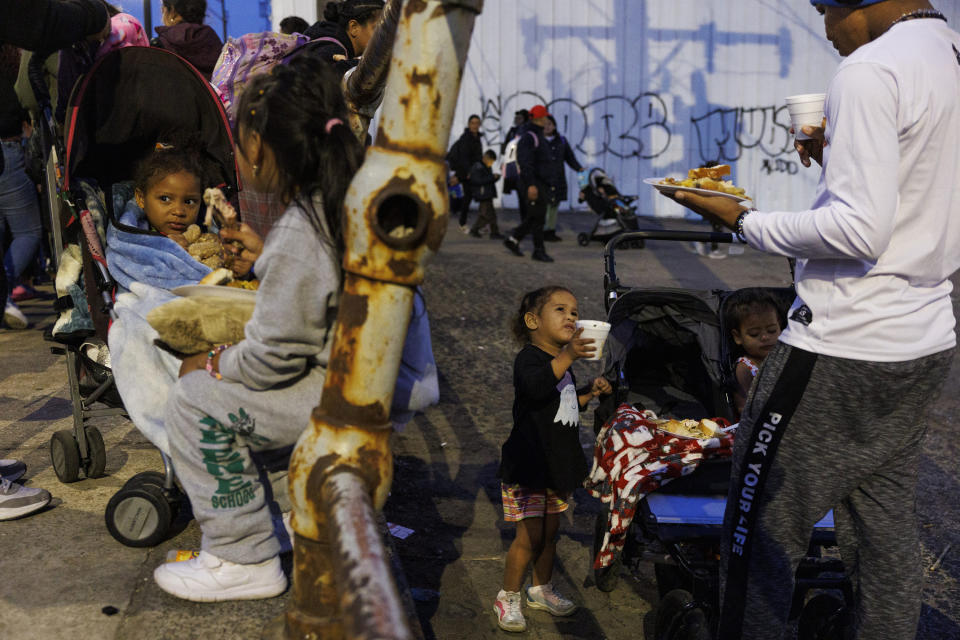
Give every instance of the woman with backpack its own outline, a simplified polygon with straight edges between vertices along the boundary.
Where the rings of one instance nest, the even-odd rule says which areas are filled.
[[[378,24],[385,4],[383,0],[343,0],[339,2],[328,2],[324,10],[324,20],[316,23],[306,30],[304,34],[314,43],[307,47],[312,53],[332,64],[337,71],[342,75],[359,63],[359,58],[364,52]]]

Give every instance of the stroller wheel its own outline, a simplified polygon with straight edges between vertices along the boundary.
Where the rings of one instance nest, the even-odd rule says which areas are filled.
[[[165,488],[166,477],[164,473],[153,471],[146,471],[137,474],[126,481],[123,488],[135,488],[149,485],[158,489],[164,494],[171,509],[171,521],[177,518],[184,503],[184,495],[175,483],[170,491]]]
[[[681,589],[675,589],[667,594],[657,606],[655,618],[655,640],[711,640],[711,635],[706,616],[689,592]]]
[[[78,444],[74,437],[72,430],[61,430],[54,433],[51,439],[50,448],[51,461],[55,472],[59,480],[63,483],[71,483],[78,480],[80,468],[80,454]]]
[[[604,592],[610,592],[615,589],[619,581],[623,560],[622,554],[617,554],[609,566],[593,570],[597,588]],[[593,553],[591,557],[591,567],[602,545],[607,529],[609,510],[605,504],[603,510],[596,516],[593,543]]]
[[[844,628],[848,625],[847,616],[848,612],[841,600],[829,594],[822,593],[813,597],[806,603],[801,612],[798,623],[798,640],[842,640]]]
[[[104,475],[106,463],[106,454],[105,445],[100,431],[95,427],[87,427],[85,430],[88,448],[88,459],[84,461],[84,471],[87,478],[97,478]]]
[[[583,246],[588,246],[590,242],[590,236],[586,233],[579,233],[577,236],[578,245]]]
[[[126,486],[116,493],[108,503],[105,514],[105,519],[108,530],[115,539],[126,546],[135,547],[155,546],[165,539],[170,529],[173,518],[173,511],[169,502],[162,489],[146,482],[135,486]]]

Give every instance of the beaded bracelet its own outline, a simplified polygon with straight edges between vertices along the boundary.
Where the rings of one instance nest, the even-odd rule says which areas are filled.
[[[213,371],[213,358],[218,354],[222,352],[230,346],[230,343],[216,346],[208,352],[205,367],[206,371],[213,377],[218,380],[222,380],[222,375],[217,371]]]

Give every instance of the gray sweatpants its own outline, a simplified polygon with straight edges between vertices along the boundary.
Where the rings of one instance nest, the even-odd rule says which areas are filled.
[[[862,640],[913,640],[920,615],[922,573],[915,510],[915,498],[921,442],[926,429],[925,412],[938,395],[952,358],[952,350],[905,362],[888,363],[857,361],[807,353],[780,343],[765,359],[744,409],[735,444],[730,492],[726,508],[721,564],[721,640],[774,640],[782,637],[790,609],[795,571],[807,549],[814,524],[833,509],[840,551],[854,590],[856,637]]]
[[[263,391],[254,391],[239,383],[215,379],[203,370],[190,373],[179,380],[168,401],[166,419],[174,468],[184,490],[190,498],[192,508],[202,532],[202,549],[220,558],[239,563],[257,563],[279,554],[280,545],[275,535],[269,507],[265,495],[266,474],[255,462],[250,453],[280,449],[295,444],[302,431],[308,426],[312,409],[319,404],[325,373],[322,367],[314,367],[306,375],[293,383]]]

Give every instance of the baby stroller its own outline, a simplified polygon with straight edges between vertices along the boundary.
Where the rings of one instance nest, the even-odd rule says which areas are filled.
[[[632,289],[620,283],[616,273],[615,250],[638,239],[730,243],[735,237],[729,233],[645,231],[623,234],[610,241],[605,250],[605,299],[611,328],[604,355],[604,374],[613,384],[613,394],[597,409],[595,428],[599,434],[618,406],[617,416],[623,415],[623,402],[654,411],[660,418],[721,418],[733,421],[733,362],[721,311],[729,292],[657,288]],[[654,613],[656,640],[709,640],[719,615],[719,565],[720,539],[730,473],[729,446],[725,457],[710,457],[705,441],[698,467],[686,476],[678,465],[672,472],[666,447],[651,455],[650,476],[642,476],[634,466],[631,478],[643,477],[634,489],[647,494],[637,502],[626,501],[610,487],[618,480],[613,471],[603,480],[604,508],[596,519],[592,559],[609,552],[610,524],[628,522],[622,548],[605,567],[595,563],[594,577],[599,590],[613,591],[624,566],[636,570],[641,562],[652,562],[660,599]],[[836,546],[831,513],[816,525],[808,550],[797,571],[791,620],[799,621],[800,640],[826,640],[837,636],[853,594],[840,560],[823,556],[823,548]],[[768,290],[786,303],[795,296],[792,288]],[[601,436],[597,445],[604,454],[613,440]],[[624,504],[635,504],[635,511],[622,509]],[[699,446],[685,451],[701,453]],[[691,455],[678,464],[690,464]],[[611,504],[617,513],[610,519]]]
[[[578,202],[586,201],[591,210],[599,216],[591,232],[578,234],[577,239],[580,246],[588,246],[592,240],[606,242],[619,233],[627,231],[635,231],[639,230],[636,213],[636,207],[631,204],[636,200],[636,196],[621,195],[612,180],[600,167],[583,171],[578,174],[578,185],[580,189]],[[643,238],[633,241],[634,248],[643,248]]]
[[[74,405],[74,430],[57,431],[50,442],[53,466],[61,482],[77,481],[81,467],[90,479],[104,474],[106,452],[98,429],[88,424],[89,419],[125,412],[110,369],[106,345],[116,289],[105,259],[105,225],[112,224],[132,233],[152,233],[118,225],[119,210],[133,193],[129,183],[138,160],[151,149],[159,137],[171,131],[196,131],[218,180],[228,193],[236,193],[237,184],[231,132],[223,108],[212,88],[188,62],[165,50],[130,46],[104,55],[78,83],[69,102],[62,189],[60,185],[55,147],[48,162],[47,190],[56,247],[59,280],[69,242],[78,245],[82,260],[82,281],[67,300],[61,298],[59,309],[73,308],[81,317],[87,306],[92,320],[85,329],[82,321],[51,337],[67,357],[70,390]],[[117,540],[130,546],[151,546],[165,539],[180,501],[169,460],[164,456],[165,473],[149,471],[135,475],[109,502],[106,515],[108,529]],[[107,405],[107,410],[93,407],[97,402]],[[87,355],[92,353],[99,354],[99,363]]]

